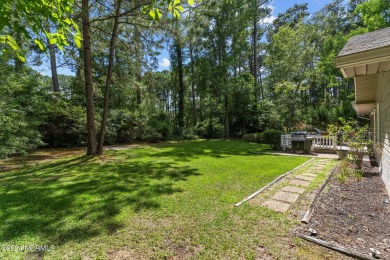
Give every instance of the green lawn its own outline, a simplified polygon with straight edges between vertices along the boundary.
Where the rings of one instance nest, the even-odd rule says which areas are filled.
[[[0,174],[0,245],[22,245],[31,244],[55,246],[54,251],[43,253],[26,253],[28,257],[53,259],[60,258],[167,258],[250,258],[266,253],[279,257],[285,249],[282,241],[293,224],[287,217],[264,208],[251,206],[247,204],[234,209],[233,204],[254,192],[278,176],[308,160],[302,157],[275,156],[267,154],[256,155],[248,153],[248,149],[267,149],[266,146],[234,140],[222,141],[199,141],[157,144],[137,149],[110,151],[100,158],[84,157],[69,157],[52,162]],[[12,253],[2,250],[0,258],[17,258],[26,256],[24,252]]]

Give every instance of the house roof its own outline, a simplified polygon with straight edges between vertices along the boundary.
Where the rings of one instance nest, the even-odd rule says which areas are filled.
[[[369,115],[371,111],[375,108],[377,91],[377,73],[390,72],[390,27],[353,37],[351,37],[335,59],[336,66],[340,69],[344,77],[347,78],[354,77],[355,89],[355,100],[353,103],[353,107],[358,115]]]
[[[335,59],[336,66],[341,69],[342,74],[345,78],[352,77],[375,74],[382,72],[390,71],[390,27],[382,29],[353,37],[351,37]]]
[[[338,57],[354,54],[384,47],[390,46],[390,27],[388,27],[383,29],[352,37],[348,41],[339,54]]]

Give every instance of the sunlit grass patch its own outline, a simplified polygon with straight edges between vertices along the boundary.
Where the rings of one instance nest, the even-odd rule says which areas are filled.
[[[3,244],[25,244],[36,243],[56,246],[54,251],[41,253],[28,253],[28,257],[43,257],[48,259],[68,257],[73,258],[114,258],[118,253],[132,258],[189,257],[194,256],[203,258],[240,257],[251,257],[255,255],[258,244],[278,248],[274,243],[292,222],[280,214],[258,207],[247,205],[233,209],[234,204],[282,174],[308,160],[302,157],[275,156],[268,153],[268,146],[233,140],[198,140],[175,143],[155,144],[136,149],[107,151],[104,157],[76,156],[0,174],[0,237]],[[0,257],[10,257],[27,256],[24,252],[0,252]],[[249,154],[248,149],[264,150],[261,155]],[[279,254],[277,249],[273,254]]]

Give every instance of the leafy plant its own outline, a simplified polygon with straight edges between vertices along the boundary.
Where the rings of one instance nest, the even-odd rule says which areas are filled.
[[[354,169],[353,172],[354,175],[359,182],[362,178],[363,176],[363,171],[359,169]]]
[[[283,133],[284,132],[277,130],[271,129],[263,132],[263,142],[270,145],[273,149],[276,149],[279,145],[280,141],[280,137]]]
[[[337,177],[338,178],[341,184],[343,184],[345,183],[347,179],[350,174],[350,165],[348,161],[348,160],[345,159],[340,162],[339,170],[339,174],[338,172]]]
[[[245,134],[242,139],[246,141],[258,143],[263,143],[264,139],[263,137],[263,133],[252,133],[250,134]]]
[[[370,153],[372,145],[372,140],[366,135],[369,133],[369,129],[367,125],[360,126],[357,121],[352,120],[348,121],[339,117],[340,125],[335,125],[333,124],[328,127],[328,131],[331,136],[337,136],[337,144],[347,144],[349,148],[349,152],[351,159],[355,164],[358,169],[361,169],[364,156],[368,155]]]

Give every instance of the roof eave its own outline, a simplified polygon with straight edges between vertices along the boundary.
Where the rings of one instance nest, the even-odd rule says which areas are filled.
[[[387,46],[379,48],[370,50],[351,54],[347,55],[337,56],[335,60],[336,67],[342,69],[343,76],[347,78],[347,76],[344,70],[345,68],[349,68],[367,64],[386,61],[390,60],[390,46]]]

